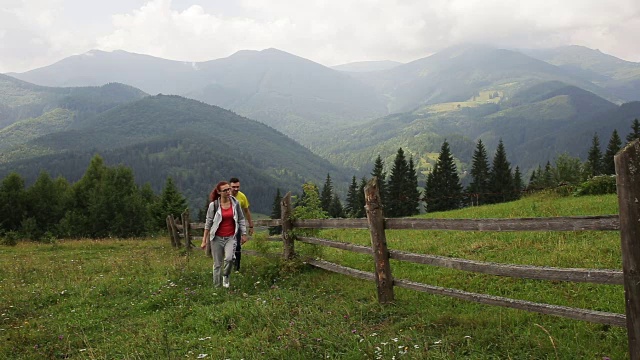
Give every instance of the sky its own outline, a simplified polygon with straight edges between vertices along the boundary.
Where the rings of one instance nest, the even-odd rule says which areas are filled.
[[[21,72],[51,64],[64,58],[96,49],[108,51],[121,50],[181,61],[204,61],[226,57],[240,50],[258,50],[276,48],[328,66],[360,61],[388,60],[407,62],[431,55],[448,47],[463,43],[479,43],[508,48],[547,48],[568,45],[582,45],[629,61],[640,62],[640,1],[636,0],[404,0],[73,0],[0,0],[0,73]]]

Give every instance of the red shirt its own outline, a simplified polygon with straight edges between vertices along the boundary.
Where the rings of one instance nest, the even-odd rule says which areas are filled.
[[[215,234],[217,236],[224,237],[235,236],[235,222],[233,218],[233,213],[232,204],[226,209],[225,209],[220,206],[222,216],[222,220],[218,227],[218,228]]]

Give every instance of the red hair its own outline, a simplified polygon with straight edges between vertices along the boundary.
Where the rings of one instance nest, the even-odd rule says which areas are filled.
[[[220,181],[214,188],[209,195],[209,202],[212,202],[220,197],[220,193],[219,191],[221,186],[224,185],[228,185],[229,183],[225,181]]]

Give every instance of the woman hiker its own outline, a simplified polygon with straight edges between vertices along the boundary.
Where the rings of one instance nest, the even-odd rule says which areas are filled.
[[[201,248],[206,250],[207,246],[207,242],[210,242],[210,248],[214,262],[213,269],[213,282],[216,287],[221,285],[227,289],[230,285],[229,279],[234,261],[234,255],[236,244],[235,235],[239,230],[241,234],[241,242],[244,244],[247,240],[246,234],[245,217],[239,203],[231,194],[231,188],[228,182],[222,180],[216,186],[210,195],[210,203],[207,212],[205,224],[205,228],[202,240]]]

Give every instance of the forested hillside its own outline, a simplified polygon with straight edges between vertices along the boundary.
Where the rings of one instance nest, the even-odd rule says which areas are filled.
[[[283,191],[296,190],[307,180],[318,182],[330,171],[337,180],[346,182],[346,172],[334,166],[270,127],[220,108],[177,96],[158,95],[117,107],[96,116],[72,123],[68,129],[46,135],[29,141],[28,148],[46,149],[46,155],[38,155],[28,159],[9,160],[0,166],[0,177],[5,177],[11,169],[17,171],[29,182],[33,181],[41,170],[46,170],[53,176],[62,175],[70,181],[79,179],[92,156],[98,152],[108,164],[122,164],[131,167],[139,184],[149,182],[155,191],[159,191],[167,177],[173,177],[178,188],[185,194],[194,210],[205,205],[206,196],[216,182],[235,176],[240,178],[245,192],[251,200],[254,211],[269,213],[277,187]]]

